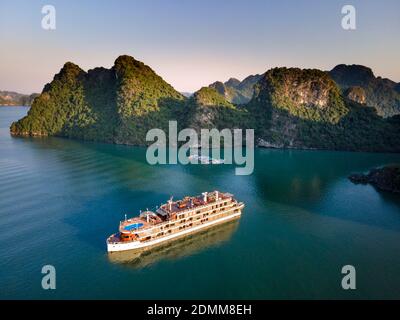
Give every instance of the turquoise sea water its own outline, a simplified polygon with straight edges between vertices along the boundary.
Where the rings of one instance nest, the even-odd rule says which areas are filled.
[[[8,128],[11,122],[22,117],[29,110],[24,107],[0,107],[0,298],[37,299],[107,298],[116,299],[236,298],[243,299],[390,298],[400,298],[400,197],[378,192],[371,186],[354,185],[346,178],[351,172],[364,172],[372,167],[400,161],[400,155],[318,151],[290,151],[258,149],[255,154],[255,172],[249,176],[234,176],[234,165],[177,165],[151,166],[146,163],[144,148],[88,143],[55,138],[32,139],[10,137]],[[172,194],[177,198],[216,189],[228,191],[247,204],[240,221],[212,229],[149,252],[140,257],[129,254],[107,256],[105,238],[116,231],[126,212],[130,216],[166,201]],[[357,290],[347,292],[341,288],[341,267],[348,264],[354,265],[357,272]],[[48,264],[56,267],[56,290],[43,290],[41,286],[41,267]]]

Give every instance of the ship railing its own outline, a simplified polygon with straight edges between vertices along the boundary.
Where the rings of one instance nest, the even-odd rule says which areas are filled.
[[[185,223],[183,224],[177,225],[164,230],[158,230],[154,232],[148,232],[152,230],[149,229],[141,231],[147,233],[141,236],[138,236],[138,240],[141,242],[145,242],[150,241],[153,239],[145,240],[142,239],[153,235],[159,232],[165,232],[170,230],[174,230],[180,228],[185,228],[189,225],[195,223],[193,222],[201,221],[201,219],[196,219],[198,220],[185,221]],[[219,212],[206,217],[213,217],[225,214],[229,215],[229,213],[239,208],[237,206],[233,206],[225,211]],[[169,234],[165,234],[163,236],[167,235]]]
[[[134,234],[148,233],[156,229],[160,229],[158,232],[164,231],[159,228],[165,227],[164,226],[169,223],[179,223],[183,220],[193,217],[193,218],[201,215],[208,212],[201,212],[197,213],[190,215],[191,216],[175,220],[169,220],[156,223],[151,222],[147,223],[152,226],[149,228],[144,227],[142,230],[133,230],[129,233]],[[205,205],[198,206],[177,212],[177,214],[184,214],[195,211],[204,209],[209,208],[209,211],[214,210],[210,208],[211,205],[218,205],[225,202],[229,199],[221,199],[217,202],[213,202]],[[226,205],[214,208],[220,210],[225,209],[231,207],[238,207],[244,203],[239,203],[236,199],[230,198],[231,201]],[[136,217],[128,220],[136,220]],[[145,222],[148,222],[143,219],[139,219]],[[121,222],[120,225],[121,228]]]
[[[154,231],[152,230],[158,229],[164,226],[169,223],[180,223],[182,220],[199,216],[208,212],[201,212],[192,215],[188,217],[185,217],[180,219],[167,221],[153,226],[149,228],[145,228],[141,230],[132,231],[131,233],[139,234],[142,233],[149,233],[149,231]],[[232,207],[238,207],[238,203],[236,200],[235,202],[231,202],[227,205],[216,208],[213,210],[219,209],[221,210]],[[195,209],[200,209],[200,207],[196,207]],[[160,230],[159,232],[160,232],[164,230]],[[190,211],[194,211],[195,210],[190,210]]]
[[[194,210],[203,209],[212,205],[219,204],[220,204],[228,200],[229,200],[229,198],[227,198],[225,199],[220,199],[217,201],[211,202],[203,205],[190,207],[191,208],[186,208],[175,212],[173,213],[180,214],[181,214],[189,212]],[[232,200],[231,203],[235,204],[238,202],[234,199],[232,198],[230,198]]]

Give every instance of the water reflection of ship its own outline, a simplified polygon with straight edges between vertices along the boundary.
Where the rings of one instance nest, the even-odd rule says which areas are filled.
[[[163,245],[152,248],[148,248],[141,251],[126,251],[109,253],[108,256],[111,262],[124,264],[134,268],[143,268],[154,264],[161,260],[170,259],[177,259],[192,255],[207,248],[219,245],[229,240],[239,226],[239,220],[235,220],[224,224],[215,226],[194,234],[174,240]]]

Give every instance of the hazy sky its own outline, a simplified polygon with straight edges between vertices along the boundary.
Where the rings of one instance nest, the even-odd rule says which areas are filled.
[[[292,66],[310,68],[330,69],[339,63],[368,65],[378,75],[400,82],[400,0],[348,0],[344,1],[334,0],[325,1],[317,0],[242,1],[230,0],[199,0],[73,1],[0,0],[0,90],[12,90],[25,93],[40,92],[45,84],[50,81],[66,61],[72,61],[85,70],[98,66],[111,67],[120,54],[129,54],[149,65],[168,82],[180,91],[194,91],[217,80],[226,80],[230,77],[243,78],[251,74],[262,73],[274,66]],[[341,7],[346,4],[352,4],[356,8],[357,30],[347,31],[341,28]],[[46,3],[56,7],[56,30],[50,31],[41,28],[42,15],[41,10]]]

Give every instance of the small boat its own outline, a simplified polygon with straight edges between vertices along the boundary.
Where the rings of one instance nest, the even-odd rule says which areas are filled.
[[[224,162],[224,160],[218,159],[214,159],[210,157],[207,156],[191,155],[187,158],[193,163],[197,163],[199,162],[203,164],[223,164]]]

